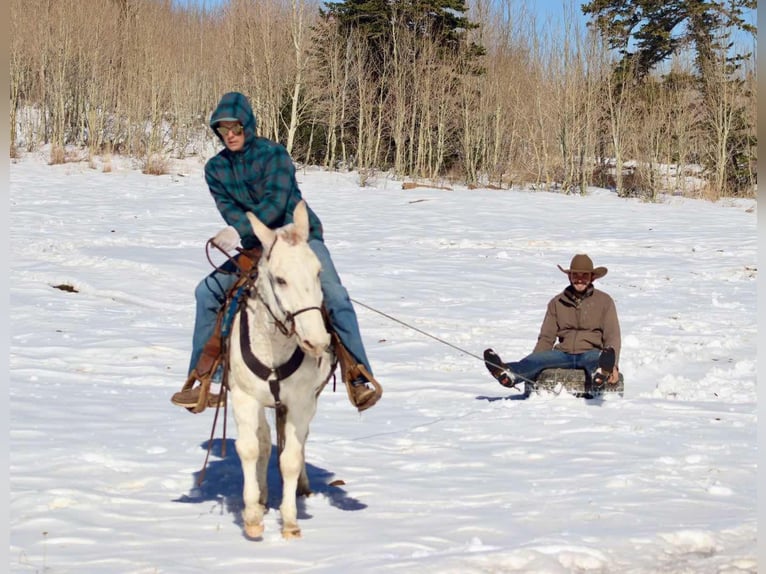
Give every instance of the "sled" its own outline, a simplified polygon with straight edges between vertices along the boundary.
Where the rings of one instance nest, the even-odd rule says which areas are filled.
[[[538,376],[534,384],[527,383],[525,393],[527,395],[533,392],[546,392],[555,393],[566,392],[582,398],[594,398],[606,396],[617,396],[622,397],[624,393],[624,379],[623,374],[619,372],[619,381],[614,384],[595,385],[590,382],[586,384],[585,370],[580,369],[545,369]]]

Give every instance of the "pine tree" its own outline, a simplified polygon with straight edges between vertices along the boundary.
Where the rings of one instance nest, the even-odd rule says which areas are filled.
[[[716,192],[741,191],[753,183],[750,177],[755,160],[753,129],[746,121],[743,103],[746,99],[740,66],[752,55],[736,53],[732,37],[734,32],[741,31],[755,35],[756,29],[744,19],[745,11],[756,9],[756,0],[593,0],[582,5],[583,14],[593,16],[592,25],[599,31],[610,47],[620,54],[621,58],[614,71],[617,92],[637,83],[646,83],[648,76],[661,62],[689,47],[694,50],[696,75],[693,81],[700,95],[699,112],[699,126],[704,134],[708,150],[703,158]]]
[[[734,29],[754,34],[756,29],[744,20],[744,10],[756,8],[757,0],[593,0],[582,5],[582,12],[593,17],[593,24],[607,41],[609,46],[622,54],[621,68],[627,68],[630,60],[637,78],[645,77],[652,69],[672,55],[691,45],[695,50],[698,70],[701,74],[717,49],[730,47],[720,45],[721,30]],[[730,57],[733,65],[750,55],[744,54]]]
[[[339,2],[325,3],[326,9],[320,11],[323,18],[335,20],[342,30],[346,32],[356,29],[374,46],[380,50],[387,50],[391,46],[393,26],[400,25],[412,31],[433,35],[444,48],[456,53],[464,49],[474,55],[484,54],[484,49],[474,43],[468,44],[466,38],[469,31],[477,28],[478,24],[470,21],[465,15],[468,9],[465,0],[344,0]]]

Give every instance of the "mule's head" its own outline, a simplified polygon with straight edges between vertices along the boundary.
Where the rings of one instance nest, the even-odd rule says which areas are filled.
[[[256,236],[263,246],[263,255],[260,260],[258,270],[258,289],[276,319],[288,328],[294,330],[299,345],[309,356],[320,357],[330,343],[330,337],[326,329],[321,309],[323,296],[319,276],[320,262],[308,244],[309,230],[308,212],[305,202],[301,200],[294,210],[294,222],[276,230],[271,230],[251,213],[246,213]]]

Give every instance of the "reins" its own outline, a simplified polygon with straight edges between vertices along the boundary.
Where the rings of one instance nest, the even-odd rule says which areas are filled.
[[[197,481],[198,486],[201,486],[204,479],[208,462],[212,448],[213,440],[220,410],[222,403],[224,406],[224,410],[221,445],[221,456],[225,458],[226,454],[226,438],[228,403],[226,399],[226,395],[228,387],[227,379],[229,367],[228,356],[228,337],[222,337],[221,362],[221,367],[223,371],[221,384],[221,388],[216,406],[206,453]],[[233,257],[228,254],[228,252],[216,244],[212,237],[206,243],[205,251],[208,261],[216,271],[227,274],[237,273],[237,271],[228,271],[217,265],[213,262],[209,252],[212,245],[226,256],[228,262],[232,262],[236,265]]]

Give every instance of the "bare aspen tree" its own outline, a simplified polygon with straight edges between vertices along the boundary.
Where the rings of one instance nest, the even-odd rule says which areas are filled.
[[[409,172],[409,166],[405,165],[406,151],[408,138],[406,128],[410,123],[416,95],[413,88],[416,82],[416,72],[415,68],[416,52],[414,44],[415,39],[413,34],[400,24],[399,19],[400,15],[395,8],[392,20],[391,18],[393,55],[391,60],[390,105],[389,118],[391,135],[394,147],[394,155],[393,168],[395,174],[400,176]]]
[[[331,169],[336,166],[339,143],[340,127],[343,120],[344,102],[348,87],[348,78],[345,55],[347,39],[333,23],[319,18],[314,27],[313,44],[307,69],[307,83],[314,95],[310,103],[312,122],[323,128],[325,138],[324,151],[321,164]]]
[[[744,106],[744,120],[747,127],[746,134],[748,145],[747,149],[750,160],[747,165],[747,169],[749,180],[749,189],[753,192],[757,187],[757,170],[758,148],[757,119],[757,96],[758,88],[757,75],[755,67],[755,62],[751,61],[744,71],[745,77],[743,85],[743,92],[745,101]]]
[[[577,189],[581,193],[585,193],[588,182],[592,176],[596,137],[598,90],[600,79],[598,59],[594,57],[595,42],[584,34],[573,13],[572,4],[564,8],[564,25],[558,33],[552,35],[548,44],[555,47],[551,54],[551,63],[548,68],[551,72],[550,83],[555,88],[551,95],[555,103],[553,110],[560,157],[555,157],[553,169],[556,178],[566,192]]]
[[[433,114],[435,126],[429,158],[430,171],[428,176],[433,179],[443,172],[446,157],[451,151],[450,143],[455,127],[454,123],[455,113],[455,100],[453,84],[454,80],[454,71],[449,62],[444,62],[438,67],[435,85],[437,89],[437,95],[432,102],[434,109]]]
[[[51,117],[50,130],[50,140],[51,144],[50,159],[51,163],[61,163],[65,162],[66,116],[68,101],[68,76],[72,62],[73,48],[72,20],[61,14],[71,8],[66,1],[58,2],[50,1],[45,14],[48,30],[45,43],[46,49],[46,91],[48,104],[47,108],[50,112]]]
[[[559,156],[554,161],[557,165],[553,166],[553,179],[561,183],[563,189],[569,191],[577,180],[577,161],[580,145],[580,94],[582,87],[582,79],[580,73],[579,57],[567,27],[559,40],[552,38],[550,44],[553,48],[548,69],[551,74],[550,82],[552,90],[549,96],[556,104],[551,108]],[[558,42],[562,43],[557,47]]]
[[[185,48],[175,52],[173,60],[178,73],[171,74],[169,78],[169,116],[170,142],[177,157],[183,158],[188,154],[195,154],[201,151],[198,147],[200,140],[204,141],[208,134],[206,123],[207,115],[205,111],[215,100],[208,94],[215,94],[216,90],[207,71],[211,63],[207,61],[210,51],[205,46],[212,46],[217,39],[212,33],[214,27],[213,23],[206,25],[204,12],[198,8],[191,8],[187,11],[179,12],[173,20],[173,42],[181,45]]]
[[[530,132],[530,146],[534,155],[530,162],[535,186],[550,190],[555,181],[561,179],[556,175],[561,169],[561,157],[557,117],[562,102],[556,98],[559,76],[556,64],[559,50],[549,41],[554,31],[549,24],[539,27],[533,17],[532,24],[539,31],[531,40],[531,57],[533,61],[529,74],[528,86],[524,97],[530,104],[528,123]]]
[[[667,93],[655,78],[648,77],[641,87],[641,99],[644,109],[641,122],[637,122],[635,126],[636,145],[634,158],[636,162],[635,173],[636,178],[640,185],[642,197],[650,201],[654,201],[659,191],[661,172],[663,168],[663,159],[667,157],[667,146],[671,124],[669,114]]]
[[[487,167],[490,179],[495,179],[500,186],[506,180],[509,185],[527,179],[522,176],[522,160],[529,148],[530,135],[525,128],[529,110],[529,96],[535,88],[533,77],[529,72],[532,66],[530,62],[529,17],[523,5],[512,0],[488,1],[476,6],[478,20],[484,24],[480,29],[482,43],[489,48],[486,59],[487,75],[483,80],[483,92],[489,96],[486,113],[492,118]]]
[[[10,91],[9,110],[10,114],[9,129],[10,158],[17,157],[19,115],[24,99],[24,95],[30,92],[32,84],[31,77],[31,69],[23,48],[23,38],[27,35],[21,32],[24,28],[18,4],[21,0],[11,0],[10,13],[10,29],[17,33],[11,33],[9,40],[9,56],[10,70],[9,85]]]
[[[343,73],[344,77],[341,104],[341,115],[339,123],[340,129],[339,139],[341,147],[341,163],[347,170],[350,166],[349,151],[346,140],[346,131],[347,121],[351,120],[352,98],[352,86],[354,81],[352,78],[352,53],[354,45],[353,33],[346,38],[346,50],[344,56],[344,64]]]
[[[744,91],[744,80],[739,76],[732,74],[727,52],[729,32],[724,30],[719,46],[712,50],[709,56],[702,61],[701,77],[703,97],[702,101],[704,122],[706,127],[707,145],[705,150],[710,168],[710,190],[714,198],[726,195],[733,191],[730,181],[735,177],[732,171],[738,167],[732,160],[733,148],[733,138],[736,130],[741,129],[741,125],[746,97]]]
[[[670,129],[669,142],[671,147],[668,162],[676,165],[675,181],[671,188],[684,193],[694,191],[694,187],[690,190],[687,180],[687,167],[693,157],[700,157],[695,142],[696,118],[698,105],[696,94],[691,87],[688,82],[670,84],[666,84],[668,104],[671,108],[670,117]]]
[[[369,47],[366,40],[359,33],[354,33],[351,69],[352,84],[355,89],[355,108],[356,154],[354,166],[360,173],[360,183],[364,185],[373,172],[375,167],[376,154],[379,149],[380,136],[383,128],[384,90],[380,89],[380,83],[385,82],[385,66],[380,70],[374,70],[369,67]]]
[[[142,133],[137,134],[143,160],[143,169],[144,173],[159,174],[164,173],[167,167],[164,151],[164,136],[166,127],[164,120],[168,102],[170,69],[173,31],[167,16],[160,7],[152,6],[141,12],[139,21],[141,33],[150,40],[146,45],[152,47],[139,55],[144,67],[140,95],[143,104],[141,108],[148,109],[148,113],[144,116]]]
[[[82,33],[77,35],[80,46],[80,71],[78,83],[80,89],[77,107],[81,117],[81,133],[80,138],[87,146],[89,162],[93,162],[95,157],[103,152],[108,138],[110,117],[115,104],[114,98],[118,84],[117,73],[112,63],[118,59],[120,46],[118,41],[119,33],[117,20],[112,17],[113,7],[103,2],[88,6],[82,5],[86,11],[82,18]]]
[[[251,2],[247,0],[230,0],[231,8],[227,15],[230,20],[230,33],[226,38],[226,56],[230,62],[232,74],[232,86],[236,86],[249,96],[258,121],[258,134],[280,142],[284,96],[292,90],[295,59],[286,57],[292,50],[290,27],[290,9],[283,0],[271,2]]]
[[[605,59],[602,57],[606,50],[596,31],[587,31],[585,35],[582,54],[582,72],[583,76],[580,95],[580,120],[582,132],[582,138],[578,162],[577,172],[579,176],[575,182],[582,194],[586,193],[588,185],[594,183],[594,175],[597,167],[598,155],[598,143],[601,138],[601,110],[600,103],[603,99],[604,80],[610,72],[603,65]]]
[[[306,64],[307,36],[306,29],[307,25],[307,3],[303,0],[292,0],[292,5],[290,26],[292,43],[295,61],[294,70],[294,78],[291,101],[291,112],[287,129],[286,148],[288,153],[292,153],[296,132],[301,120],[302,109],[307,104],[300,101],[308,96],[304,93],[303,78]]]
[[[614,161],[614,173],[616,192],[621,196],[625,195],[624,178],[625,163],[630,151],[631,130],[634,124],[634,118],[636,114],[636,91],[630,68],[623,71],[617,70],[610,75],[604,94],[606,105],[606,116],[609,128],[609,133]]]
[[[428,33],[413,36],[417,58],[413,60],[410,73],[414,75],[412,92],[414,97],[413,108],[414,113],[410,119],[413,134],[410,140],[412,164],[411,169],[416,176],[431,178],[436,174],[431,170],[434,148],[432,137],[436,137],[439,122],[437,118],[440,110],[449,105],[446,101],[456,90],[457,86],[452,68],[449,55],[438,56],[436,45]]]
[[[551,96],[553,90],[548,73],[550,63],[547,56],[541,54],[539,41],[532,42],[536,46],[535,55],[540,65],[540,70],[530,74],[530,84],[527,90],[531,108],[526,119],[530,147],[533,155],[530,167],[534,175],[534,186],[549,188],[552,182],[551,168],[553,159],[552,154],[556,146],[550,140],[553,129],[550,121],[553,115],[553,102]]]
[[[486,149],[485,144],[486,140],[485,119],[481,113],[483,106],[481,105],[482,93],[478,78],[464,78],[460,85],[460,116],[461,121],[460,130],[462,137],[461,144],[463,169],[465,173],[466,182],[470,185],[476,185],[479,180],[479,172],[484,161]]]

